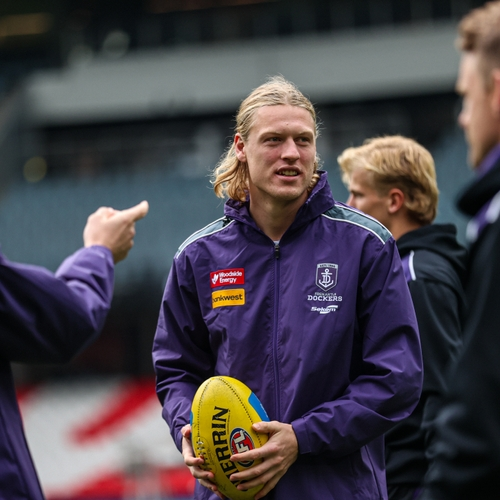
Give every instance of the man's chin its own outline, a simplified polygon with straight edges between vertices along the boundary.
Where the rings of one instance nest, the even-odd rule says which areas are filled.
[[[485,155],[481,155],[474,151],[469,147],[469,149],[467,161],[468,165],[471,170],[476,170],[479,166],[484,158]]]

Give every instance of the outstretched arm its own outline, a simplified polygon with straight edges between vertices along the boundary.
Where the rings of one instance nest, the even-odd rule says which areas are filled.
[[[10,361],[43,363],[66,362],[96,337],[101,329],[110,306],[113,292],[114,264],[125,257],[132,246],[135,222],[146,214],[148,205],[145,201],[135,207],[120,212],[112,209],[100,209],[90,216],[85,230],[84,241],[86,247],[79,250],[64,261],[55,274],[41,267],[10,262],[0,253],[0,356]]]

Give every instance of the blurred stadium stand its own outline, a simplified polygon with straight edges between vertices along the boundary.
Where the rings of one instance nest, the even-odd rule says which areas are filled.
[[[38,472],[42,480],[47,498],[52,500],[127,499],[169,500],[190,498],[195,482],[189,471],[179,460],[179,454],[162,419],[158,417],[158,403],[154,390],[154,379],[126,380],[115,377],[111,379],[89,379],[38,385],[21,391],[18,398],[32,453],[36,460]]]
[[[64,257],[79,247],[86,217],[102,204],[122,209],[147,198],[151,213],[137,225],[136,244],[128,259],[117,267],[114,305],[100,339],[67,366],[14,366],[28,438],[49,500],[75,500],[80,498],[161,500],[189,497],[192,485],[174,448],[154,395],[151,348],[164,283],[176,249],[188,235],[222,214],[222,202],[211,192],[209,175],[232,135],[234,113],[241,99],[270,75],[281,73],[300,87],[316,104],[322,125],[318,148],[338,200],[348,197],[339,176],[336,158],[345,147],[359,144],[369,136],[398,133],[411,136],[429,148],[435,157],[441,194],[438,220],[457,223],[462,241],[466,221],[455,211],[454,198],[471,175],[466,163],[466,144],[455,123],[460,102],[453,92],[459,56],[454,47],[456,24],[461,15],[484,2],[473,0],[29,0],[0,2],[0,225],[2,250],[13,260],[42,265],[54,270]],[[100,418],[105,423],[90,441],[74,440]],[[117,412],[128,401],[131,411]]]

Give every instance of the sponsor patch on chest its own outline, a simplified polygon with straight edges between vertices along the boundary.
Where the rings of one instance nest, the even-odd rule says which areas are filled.
[[[215,288],[220,286],[231,285],[243,285],[245,282],[244,268],[233,268],[231,269],[227,269],[215,271],[210,273],[210,280],[211,288]]]
[[[313,293],[307,295],[307,301],[312,304],[310,311],[325,315],[337,311],[342,300],[342,296],[334,293],[331,289],[337,286],[338,281],[339,267],[337,264],[331,263],[320,263],[316,265],[315,284],[321,291],[316,291]]]
[[[214,309],[219,307],[228,306],[240,306],[245,304],[245,291],[242,287],[237,289],[233,289],[214,291],[212,293],[212,306]]]
[[[338,268],[338,264],[328,263],[321,263],[317,264],[316,271],[316,285],[322,290],[326,292],[337,285]]]

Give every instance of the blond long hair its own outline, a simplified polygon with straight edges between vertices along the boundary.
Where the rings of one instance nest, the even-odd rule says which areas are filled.
[[[265,83],[253,90],[249,96],[243,100],[239,108],[236,118],[235,135],[239,134],[245,142],[253,125],[256,111],[263,106],[290,105],[304,108],[309,112],[313,119],[315,127],[315,137],[319,135],[316,112],[311,101],[302,94],[294,84],[288,81],[281,76],[273,76]],[[243,202],[247,199],[248,187],[248,171],[247,164],[238,160],[235,150],[234,140],[213,171],[212,182],[215,194],[222,198],[226,197]],[[314,186],[319,178],[317,171],[319,163],[319,158],[316,154],[314,165],[314,173],[310,188]]]
[[[337,158],[341,169],[343,182],[347,185],[354,169],[361,168],[371,173],[374,189],[381,195],[385,195],[393,186],[401,189],[405,196],[405,204],[411,217],[422,225],[430,224],[436,218],[439,194],[436,178],[435,165],[432,156],[428,150],[412,139],[398,135],[368,139],[362,146],[348,148]]]

